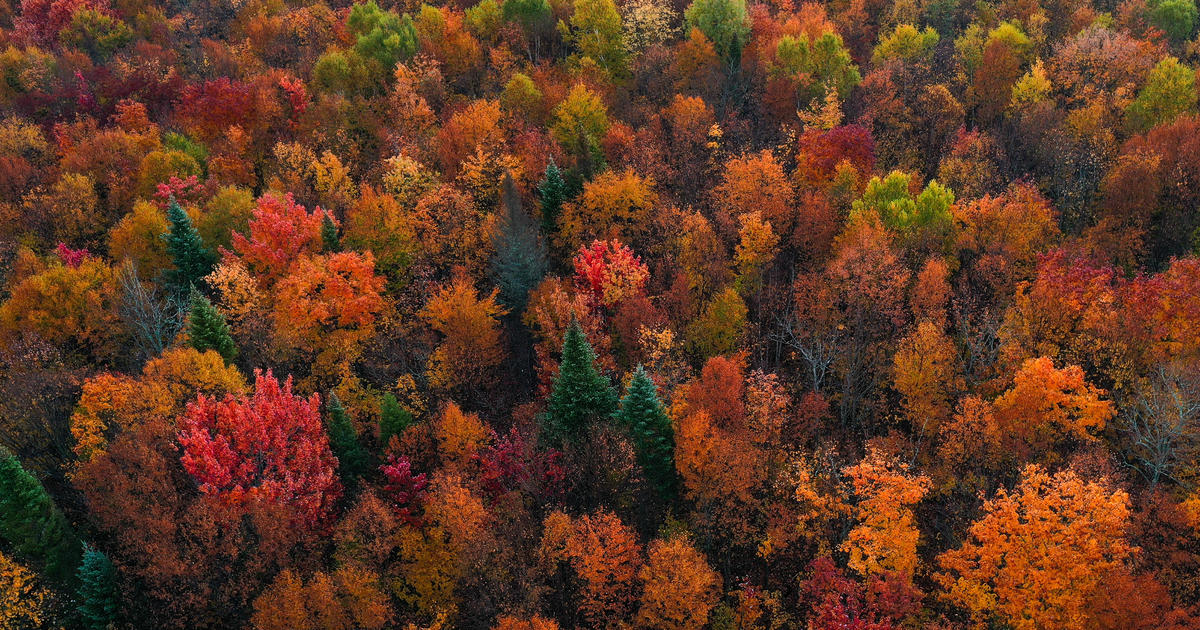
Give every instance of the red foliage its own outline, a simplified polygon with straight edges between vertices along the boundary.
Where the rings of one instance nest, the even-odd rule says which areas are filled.
[[[336,461],[331,452],[321,419],[319,395],[314,394],[306,400],[292,393],[292,381],[290,377],[282,384],[269,372],[256,371],[255,393],[250,397],[228,395],[222,402],[201,394],[180,419],[178,438],[182,452],[181,463],[199,485],[202,492],[234,504],[257,501],[291,506],[309,526],[323,522],[341,493],[341,486],[336,474]]]

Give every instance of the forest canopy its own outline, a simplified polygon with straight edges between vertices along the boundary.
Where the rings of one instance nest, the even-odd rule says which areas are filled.
[[[1200,18],[1192,0],[237,0],[0,0],[0,629],[499,630],[1200,629]]]

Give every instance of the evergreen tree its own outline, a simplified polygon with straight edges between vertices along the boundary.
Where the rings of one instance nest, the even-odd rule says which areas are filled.
[[[638,460],[649,480],[663,497],[672,495],[675,483],[675,471],[673,459],[673,431],[670,420],[659,399],[656,386],[640,364],[635,371],[616,417],[619,423],[629,431],[637,451]]]
[[[19,555],[38,565],[47,576],[60,582],[69,582],[78,564],[81,552],[80,544],[65,517],[39,482],[23,468],[15,456],[0,446],[0,537]]]
[[[188,339],[192,347],[201,352],[213,349],[224,358],[227,364],[232,363],[238,354],[238,350],[230,334],[224,317],[212,304],[209,300],[193,289],[188,322]]]
[[[607,418],[617,410],[618,402],[616,395],[606,378],[599,373],[594,366],[595,354],[578,322],[573,320],[566,332],[558,376],[554,381],[547,412],[543,420],[544,433],[551,442],[556,444],[566,440],[575,440],[584,435],[589,424],[595,418]]]
[[[321,233],[324,251],[330,253],[341,252],[341,246],[338,227],[334,222],[328,211],[323,214]]]
[[[81,626],[87,630],[107,630],[115,623],[119,604],[115,568],[105,554],[89,546],[85,546],[83,560],[78,573],[79,585],[78,596],[78,614]]]
[[[522,210],[519,196],[510,174],[506,172],[503,181],[502,203],[506,213],[495,243],[496,253],[493,259],[493,272],[496,277],[502,303],[513,313],[520,313],[524,309],[529,293],[543,277],[546,271],[546,248],[532,219]]]
[[[383,396],[381,407],[380,434],[380,444],[386,449],[391,437],[395,435],[399,435],[409,426],[413,423],[413,418],[411,413],[399,403],[393,394],[388,393]]]
[[[567,184],[555,162],[552,159],[546,168],[544,176],[537,189],[541,202],[542,229],[545,234],[553,233],[557,227],[557,221],[563,204],[568,198]]]
[[[203,277],[210,273],[216,261],[215,256],[205,247],[201,238],[188,215],[172,196],[169,205],[167,215],[171,230],[164,234],[167,252],[170,256],[174,267],[164,273],[165,279],[174,296],[185,297],[192,288],[200,285]]]
[[[349,488],[356,486],[358,480],[365,472],[369,463],[367,453],[360,443],[355,429],[337,395],[331,392],[326,405],[328,416],[326,427],[331,450],[338,461],[338,472],[345,486]]]

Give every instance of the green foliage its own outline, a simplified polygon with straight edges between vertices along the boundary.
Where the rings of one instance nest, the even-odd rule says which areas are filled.
[[[685,12],[685,19],[688,29],[697,28],[712,42],[717,54],[731,66],[735,66],[740,60],[742,51],[749,40],[751,25],[744,0],[695,0]]]
[[[948,238],[953,228],[953,219],[950,209],[954,201],[954,193],[936,181],[930,181],[916,198],[910,192],[911,175],[898,171],[894,171],[882,179],[874,177],[869,181],[862,197],[853,203],[853,213],[872,211],[877,213],[884,224],[904,238],[910,240],[921,237]]]
[[[167,217],[170,224],[170,231],[164,235],[167,252],[173,262],[173,268],[164,272],[166,283],[173,295],[182,297],[188,295],[193,288],[202,286],[203,278],[211,272],[216,260],[215,256],[205,246],[190,217],[172,197],[168,207]]]
[[[538,193],[541,203],[541,212],[542,228],[544,233],[551,234],[557,229],[557,221],[563,205],[568,199],[568,188],[560,170],[552,159],[547,166],[542,180],[538,186]]]
[[[332,453],[338,459],[338,473],[344,485],[348,488],[354,488],[369,466],[370,460],[369,455],[360,443],[353,424],[336,394],[331,391],[326,404],[327,420],[326,429]]]
[[[387,393],[382,397],[379,435],[380,443],[385,449],[393,436],[398,436],[413,423],[413,417],[410,411],[401,405],[393,394]]]
[[[1179,115],[1195,111],[1197,107],[1196,76],[1194,71],[1181,63],[1174,57],[1166,57],[1151,70],[1147,81],[1135,100],[1126,108],[1126,116],[1129,126],[1135,131],[1140,132],[1174,120]]]
[[[582,58],[589,59],[613,77],[624,77],[627,73],[626,67],[628,54],[625,46],[621,19],[613,0],[576,0],[573,13],[569,21],[570,28],[566,30],[566,37],[575,47]]]
[[[582,84],[576,84],[555,111],[555,119],[551,131],[555,139],[566,149],[575,154],[580,170],[587,174],[594,172],[593,168],[602,161],[600,142],[609,127],[607,108],[598,96]]]
[[[321,234],[323,247],[324,251],[328,253],[336,253],[341,251],[341,245],[338,227],[334,222],[330,214],[326,211],[322,218]]]
[[[86,630],[108,630],[116,623],[120,601],[116,580],[116,569],[105,554],[85,544],[82,564],[79,568],[78,575],[79,582],[77,612],[81,626]]]
[[[548,0],[506,0],[502,6],[502,15],[505,20],[519,23],[528,35],[549,27],[552,13]]]
[[[1177,43],[1187,41],[1195,31],[1198,11],[1195,0],[1162,0],[1149,3],[1151,8],[1149,18],[1152,24],[1163,31],[1172,41]]]
[[[596,370],[594,352],[578,322],[573,320],[566,332],[559,371],[554,381],[547,412],[543,415],[543,436],[550,444],[560,444],[564,441],[576,441],[586,434],[588,427],[594,419],[609,417],[618,409],[618,401],[616,395],[607,379]]]
[[[519,313],[524,310],[530,291],[535,288],[545,274],[547,267],[547,251],[536,224],[521,207],[520,198],[510,174],[506,172],[503,181],[502,205],[505,211],[503,220],[495,242],[496,252],[492,262],[501,301],[510,312]]]
[[[183,153],[191,157],[206,174],[209,155],[207,147],[202,143],[193,139],[186,135],[172,131],[169,131],[163,134],[162,141],[163,147],[166,149]]]
[[[929,61],[940,38],[938,32],[931,27],[927,27],[922,31],[910,24],[900,24],[888,35],[881,35],[880,42],[873,51],[872,61],[877,64],[894,59],[911,62],[920,61]]]
[[[633,375],[625,396],[620,400],[620,408],[616,416],[619,423],[629,431],[637,452],[639,463],[650,481],[663,497],[668,497],[673,493],[676,481],[675,468],[673,457],[674,445],[672,424],[658,397],[657,387],[640,364]]]
[[[231,364],[238,354],[238,350],[228,328],[225,318],[211,302],[197,291],[193,290],[191,295],[188,322],[188,341],[192,347],[201,352],[212,350],[220,354],[227,364]]]
[[[352,9],[346,25],[356,39],[353,51],[365,60],[373,60],[378,66],[375,71],[389,77],[398,62],[408,60],[417,52],[417,35],[412,19],[408,14],[401,16],[392,11],[383,11],[374,0],[369,0],[363,4],[356,4]]]
[[[0,538],[19,556],[35,564],[48,577],[62,583],[70,582],[79,563],[82,551],[80,543],[65,517],[39,482],[23,468],[15,456],[5,448],[0,447]]]
[[[464,21],[470,31],[477,37],[483,40],[493,40],[497,35],[504,17],[500,4],[495,0],[483,0],[476,5],[465,10]]]
[[[90,8],[83,8],[74,12],[69,23],[59,34],[59,40],[63,45],[80,49],[87,53],[95,60],[102,61],[109,59],[118,50],[129,44],[133,37],[133,32],[126,23],[106,13]]]
[[[825,32],[812,43],[804,33],[797,38],[787,34],[778,41],[776,52],[777,64],[769,69],[774,74],[800,79],[800,86],[797,94],[799,107],[803,107],[814,99],[824,98],[827,89],[834,88],[842,99],[861,82],[861,76],[840,36],[832,32]]]
[[[735,288],[731,286],[716,295],[705,306],[702,312],[687,329],[687,342],[692,353],[701,360],[715,356],[729,354],[736,351],[744,336],[748,312],[745,303]]]

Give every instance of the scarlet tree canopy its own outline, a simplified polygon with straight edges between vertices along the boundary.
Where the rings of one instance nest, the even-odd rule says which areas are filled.
[[[319,396],[314,394],[306,400],[292,393],[292,381],[290,377],[281,384],[270,372],[256,371],[255,391],[251,397],[228,395],[221,401],[201,395],[189,405],[179,421],[179,439],[183,467],[198,483],[201,491],[230,502],[265,501],[291,506],[305,523],[315,524],[324,518],[342,490],[336,475],[336,461],[331,452],[321,421]]]

